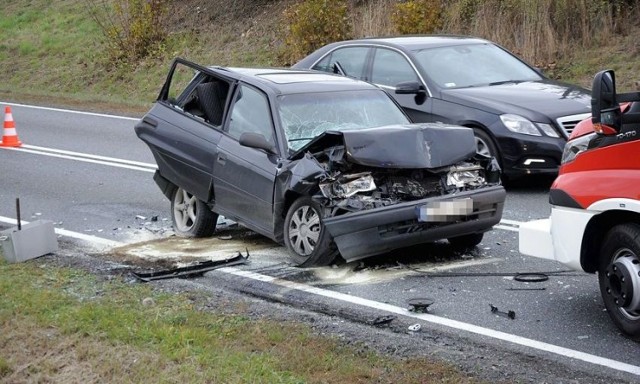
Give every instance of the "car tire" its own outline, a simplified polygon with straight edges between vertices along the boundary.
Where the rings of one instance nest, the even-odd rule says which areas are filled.
[[[479,128],[473,128],[475,138],[476,146],[476,152],[482,155],[494,157],[499,161],[499,155],[498,150],[493,140],[490,135],[483,130]]]
[[[174,230],[179,236],[186,237],[207,237],[212,235],[217,224],[218,214],[212,212],[206,204],[188,192],[178,186],[173,192],[171,202],[171,213]]]
[[[299,267],[322,266],[328,265],[337,257],[337,249],[331,237],[324,227],[322,214],[323,210],[319,204],[308,197],[300,197],[292,204],[287,213],[284,224],[284,242],[290,254],[293,264]]]
[[[475,233],[466,235],[448,238],[448,242],[454,247],[460,249],[469,249],[474,247],[478,245],[483,240],[484,233]]]
[[[636,339],[640,339],[640,224],[628,223],[615,226],[606,234],[601,248],[598,272],[598,277],[601,294],[608,313],[615,325],[624,333]]]

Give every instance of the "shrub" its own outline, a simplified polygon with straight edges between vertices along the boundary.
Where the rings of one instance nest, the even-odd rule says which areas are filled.
[[[348,39],[352,37],[351,23],[348,16],[348,9],[346,0],[307,0],[286,9],[283,14],[286,27],[284,41],[285,46],[279,57],[284,64],[291,64],[301,58],[315,50],[331,42]]]
[[[441,27],[442,4],[441,0],[409,0],[395,5],[391,18],[396,30],[400,34],[425,34],[432,33]]]
[[[167,35],[165,18],[167,14],[167,6],[168,0],[105,0],[96,3],[86,0],[94,20],[101,29],[106,41],[108,53],[111,59],[130,63],[145,57],[159,49]]]

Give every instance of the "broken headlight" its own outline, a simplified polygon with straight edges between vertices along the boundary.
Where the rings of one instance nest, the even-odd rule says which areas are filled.
[[[368,173],[366,174],[360,174],[343,177],[339,180],[320,184],[319,186],[322,193],[326,198],[346,198],[354,195],[357,193],[371,191],[377,189],[373,177]],[[358,177],[354,179],[351,177]],[[344,181],[346,179],[349,181]]]
[[[482,168],[480,165],[468,164],[451,166],[447,175],[447,185],[456,187],[457,188],[463,188],[469,186],[477,186],[484,185],[486,182],[482,172]]]

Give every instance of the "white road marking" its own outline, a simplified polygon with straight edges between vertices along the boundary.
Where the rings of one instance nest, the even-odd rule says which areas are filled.
[[[517,232],[520,230],[516,227],[501,225],[500,224],[502,224],[504,219],[502,219],[499,224],[494,226],[493,228],[496,229],[500,229],[510,231]]]
[[[512,220],[504,219],[500,221],[503,224],[515,226],[519,226],[521,223],[522,222]]]
[[[63,154],[63,152],[74,153],[70,151],[54,150],[47,151],[30,149],[29,148],[35,146],[25,146],[21,147],[1,147],[3,149],[47,156],[66,159],[115,167],[123,168],[145,172],[154,173],[157,168],[154,164],[135,162],[131,161],[85,154],[82,154],[75,152],[76,155],[71,155]],[[99,160],[96,158],[111,159],[109,160]],[[141,165],[129,165],[133,163],[137,163]],[[34,147],[37,148],[44,148],[42,147]]]
[[[112,162],[132,165],[152,168],[157,170],[157,165],[153,163],[148,163],[103,156],[71,151],[31,145],[25,145],[17,148],[22,148],[31,149],[37,151],[45,152],[56,153],[77,157],[101,160]]]
[[[37,109],[51,111],[68,113],[72,113],[76,114],[93,116],[110,118],[126,120],[137,121],[141,118],[136,118],[114,115],[105,114],[89,112],[80,111],[65,109],[46,107],[29,105],[14,103],[0,101],[0,104],[25,108]]]
[[[103,246],[112,247],[119,247],[125,245],[125,244],[119,242],[85,234],[62,229],[60,228],[55,228],[54,230],[56,234],[63,236],[79,239],[93,244],[98,244]],[[0,221],[10,225],[17,225],[17,220],[9,217],[0,216]],[[29,223],[29,221],[21,220],[21,224],[25,225]]]
[[[606,367],[640,376],[640,367],[610,359],[586,353],[527,338],[474,325],[429,314],[409,312],[407,309],[354,296],[277,278],[239,269],[235,267],[228,267],[217,270],[222,272],[241,277],[272,284],[291,289],[367,307],[399,315],[413,318],[427,322],[500,340],[546,352]]]

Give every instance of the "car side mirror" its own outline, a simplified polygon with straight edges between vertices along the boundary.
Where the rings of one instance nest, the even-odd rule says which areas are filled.
[[[615,75],[613,70],[604,70],[596,74],[593,81],[592,94],[592,122],[596,131],[601,133],[608,131],[603,126],[609,127],[617,133],[620,132],[622,125],[622,115],[620,106],[617,100],[615,81]]]
[[[264,135],[258,133],[252,132],[245,132],[240,135],[239,141],[240,145],[252,148],[261,149],[265,151],[270,154],[275,154],[276,152],[274,147],[272,143],[267,140]]]
[[[416,81],[412,81],[408,82],[403,82],[396,85],[395,94],[414,94],[416,95],[421,94],[426,94],[426,90],[423,85]]]

